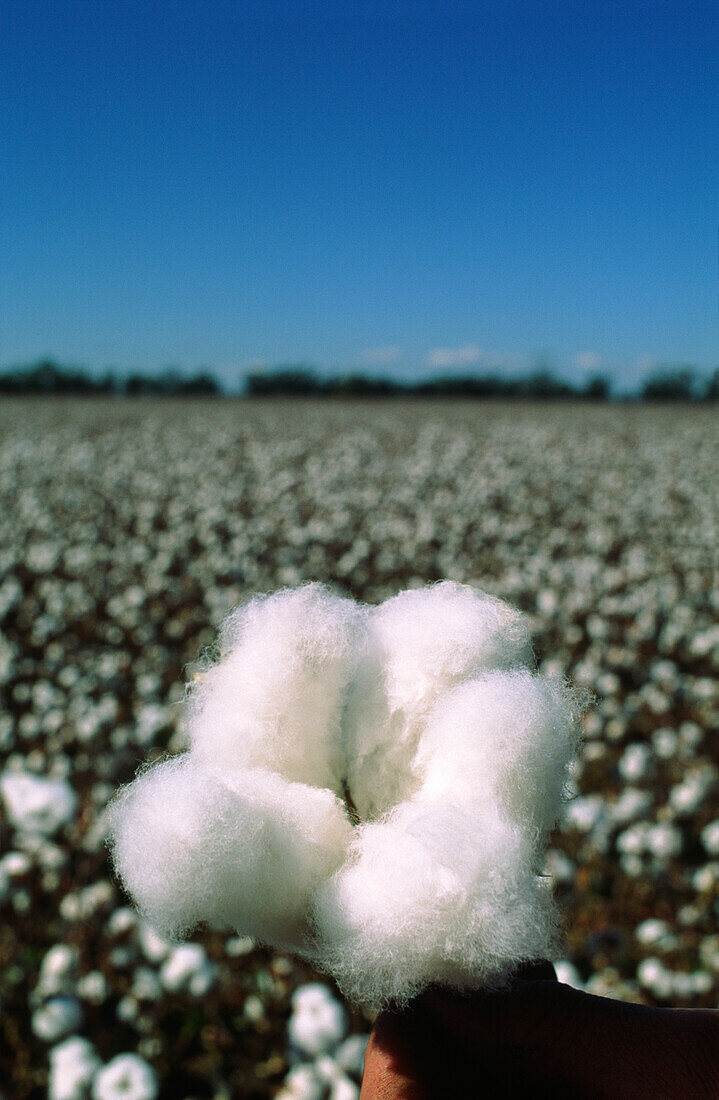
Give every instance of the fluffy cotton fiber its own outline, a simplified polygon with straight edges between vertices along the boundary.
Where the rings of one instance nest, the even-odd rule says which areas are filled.
[[[115,800],[111,821],[116,868],[147,919],[168,936],[181,936],[202,922],[299,952],[333,974],[348,997],[377,1005],[404,1002],[432,982],[462,990],[500,983],[521,963],[550,951],[555,920],[551,896],[539,875],[548,831],[556,819],[576,736],[573,698],[566,688],[534,673],[525,618],[502,602],[465,586],[445,582],[399,595],[372,609],[335,596],[318,584],[255,599],[230,617],[222,634],[219,660],[193,686],[190,697],[191,752],[143,771]]]

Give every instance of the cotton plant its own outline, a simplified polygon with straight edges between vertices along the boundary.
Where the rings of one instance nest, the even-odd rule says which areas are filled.
[[[576,742],[576,699],[562,682],[534,672],[527,620],[509,605],[468,586],[445,582],[399,594],[374,607],[363,606],[314,584],[255,598],[232,614],[221,630],[218,659],[197,676],[188,693],[189,751],[148,768],[120,792],[110,810],[111,842],[117,871],[148,923],[169,939],[184,937],[200,922],[297,953],[332,975],[348,999],[376,1006],[405,1003],[432,982],[458,990],[501,985],[522,962],[551,954],[555,943],[555,915],[551,892],[541,874],[548,834],[557,819]]]

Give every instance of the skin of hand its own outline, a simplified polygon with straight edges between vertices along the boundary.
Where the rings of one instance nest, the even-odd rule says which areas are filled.
[[[368,1046],[360,1100],[478,1100],[545,1097],[558,1100],[719,1100],[719,1013],[711,1010],[660,1009],[625,1003],[584,993],[558,982],[552,964],[544,962],[524,966],[505,991],[459,995],[432,988],[401,1012],[382,1012],[376,1020]]]

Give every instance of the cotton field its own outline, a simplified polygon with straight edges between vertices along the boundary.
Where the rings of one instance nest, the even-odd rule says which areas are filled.
[[[477,585],[529,613],[538,665],[550,677],[567,676],[590,700],[568,799],[546,861],[564,919],[563,957],[554,959],[560,978],[597,994],[659,1005],[719,1007],[719,603],[716,493],[719,447],[712,407],[308,401],[67,402],[8,400],[0,408],[0,753],[0,1096],[80,1100],[267,1097],[357,1100],[369,1018],[340,999],[329,978],[240,936],[206,932],[172,944],[137,917],[111,871],[106,846],[108,800],[145,763],[186,748],[183,689],[228,611],[254,593],[318,579],[357,599],[376,604],[398,591],[445,578]]]

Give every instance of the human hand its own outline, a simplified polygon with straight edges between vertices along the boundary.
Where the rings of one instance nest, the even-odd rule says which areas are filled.
[[[506,991],[461,996],[441,990],[429,990],[403,1012],[383,1012],[376,1020],[367,1050],[361,1100],[448,1100],[452,1098],[537,1098],[597,1100],[637,1100],[646,1096],[656,1100],[716,1100],[719,1095],[719,1013],[708,1010],[658,1009],[593,996],[559,983],[551,963],[536,963],[522,969]]]

